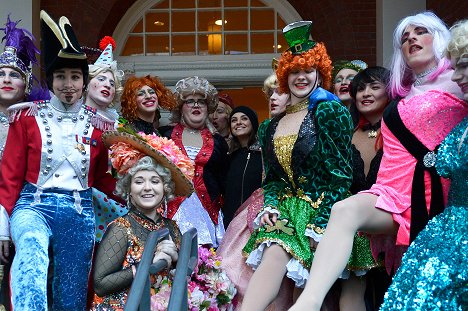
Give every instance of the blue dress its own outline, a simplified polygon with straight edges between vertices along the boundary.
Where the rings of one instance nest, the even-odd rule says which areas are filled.
[[[436,166],[438,172],[441,176],[452,179],[447,206],[443,213],[433,218],[410,246],[403,259],[402,264],[395,277],[385,297],[381,310],[468,310],[468,136],[468,116],[453,129],[440,146]]]

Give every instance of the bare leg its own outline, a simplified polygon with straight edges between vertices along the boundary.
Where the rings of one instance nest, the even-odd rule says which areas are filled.
[[[364,298],[366,287],[366,276],[358,277],[352,274],[349,279],[342,280],[342,289],[340,299],[340,311],[366,311],[366,308]]]
[[[361,231],[375,233],[392,234],[396,234],[396,226],[390,213],[374,208],[378,197],[371,194],[358,194],[335,204],[332,209],[330,218],[325,232],[319,244],[315,253],[308,282],[303,293],[290,311],[307,310],[318,311],[326,294],[336,280],[341,274],[346,265],[352,250],[354,236],[357,231]]]
[[[283,279],[286,273],[286,266],[291,256],[282,248],[276,244],[267,248],[264,252],[262,260],[260,264],[250,280],[243,301],[241,310],[246,311],[263,310],[276,298]]]

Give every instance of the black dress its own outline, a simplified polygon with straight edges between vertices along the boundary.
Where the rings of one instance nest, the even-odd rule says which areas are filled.
[[[226,228],[234,217],[234,215],[243,202],[248,199],[255,190],[261,187],[262,175],[262,161],[260,147],[258,143],[257,143],[249,147],[239,148],[230,155],[230,162],[229,169],[227,173],[226,181],[225,200],[223,209],[224,219],[224,224]]]

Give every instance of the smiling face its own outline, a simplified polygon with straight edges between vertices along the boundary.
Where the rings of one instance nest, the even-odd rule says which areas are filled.
[[[55,95],[63,104],[70,105],[74,104],[81,98],[83,90],[84,82],[82,70],[77,68],[61,68],[53,72],[53,91]]]
[[[188,127],[192,129],[201,129],[205,127],[206,121],[208,117],[208,113],[207,102],[201,94],[194,94],[186,97],[181,109],[182,113],[182,117]]]
[[[352,99],[349,92],[350,90],[350,85],[352,81],[357,73],[357,71],[348,68],[344,68],[338,72],[335,78],[334,85],[334,94],[338,96],[341,101],[347,106],[351,105]]]
[[[271,117],[274,117],[284,112],[288,103],[289,99],[289,94],[285,93],[280,94],[278,88],[274,88],[271,90],[271,94],[269,98],[269,108]]]
[[[253,129],[252,124],[250,120],[247,115],[241,112],[237,112],[231,116],[231,132],[233,136],[238,137],[240,141],[241,139],[242,138],[249,140],[248,139]]]
[[[0,70],[0,104],[7,106],[20,102],[24,99],[25,95],[25,91],[26,85],[25,81],[22,76],[18,71],[11,68],[6,67],[2,67]]]
[[[360,114],[364,116],[367,120],[376,122],[381,119],[384,110],[389,100],[386,90],[385,84],[375,80],[373,82],[364,84],[359,86],[357,90],[356,97],[356,107]]]
[[[315,68],[311,68],[307,70],[293,70],[289,73],[288,78],[288,86],[290,91],[291,97],[291,104],[293,105],[299,102],[309,96],[312,91],[316,89],[316,88],[320,82],[320,77],[318,73]]]
[[[159,175],[155,171],[151,170],[140,170],[132,177],[129,196],[132,204],[138,209],[145,214],[147,214],[155,210],[161,203],[164,196],[164,186],[163,181]]]
[[[409,25],[405,30],[401,38],[401,47],[404,59],[409,67],[417,74],[421,73],[436,66],[437,64],[433,49],[433,37],[426,28],[419,26]]]
[[[112,102],[114,98],[115,94],[115,82],[114,77],[112,72],[107,71],[98,74],[97,76],[90,80],[88,87],[87,104],[92,107],[99,109],[104,109],[109,106]]]
[[[464,94],[463,99],[468,102],[468,55],[466,54],[464,55],[463,55],[459,58],[451,58],[451,64],[455,71],[453,73],[451,79],[458,84]]]
[[[140,118],[144,120],[148,120],[152,121],[158,107],[158,97],[155,90],[150,87],[146,85],[139,89],[136,94],[137,113]]]

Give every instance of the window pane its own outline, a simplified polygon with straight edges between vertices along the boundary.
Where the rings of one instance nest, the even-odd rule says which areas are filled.
[[[218,55],[222,54],[222,34],[220,33],[211,33],[207,35],[200,35],[199,38],[199,51],[200,55]]]
[[[186,8],[194,8],[195,6],[195,0],[172,0],[172,7],[173,9]]]
[[[251,10],[251,29],[254,30],[271,30],[275,29],[274,26],[274,11],[272,10],[253,10],[255,9]]]
[[[147,35],[146,38],[146,55],[169,55],[169,36],[167,35],[161,36],[151,35]]]
[[[277,28],[279,29],[283,29],[286,25],[286,24],[280,16],[281,15],[277,14]]]
[[[135,36],[129,35],[129,37],[128,37],[121,55],[124,56],[132,56],[143,55],[143,37],[141,36]]]
[[[195,55],[195,36],[191,35],[179,35],[177,36],[173,36],[172,39],[172,55]]]
[[[251,36],[252,54],[269,53],[274,53],[274,34],[272,33],[252,33]]]
[[[226,34],[225,37],[225,53],[226,55],[231,54],[229,55],[240,54],[247,54],[248,52],[248,39],[247,34]]]
[[[247,0],[225,0],[224,2],[224,6],[227,7],[247,7]]]
[[[195,12],[193,11],[191,12],[172,12],[172,32],[194,32],[195,30]]]
[[[277,36],[278,49],[277,52],[280,53],[281,53],[289,48],[289,47],[285,39],[283,33],[282,35],[282,31],[278,31]]]
[[[143,30],[143,21],[141,18],[140,20],[135,26],[131,32],[134,33],[141,33]]]
[[[161,1],[157,4],[152,7],[152,9],[156,9],[169,8],[169,0],[165,0]]]
[[[211,8],[215,7],[220,8],[221,6],[221,0],[198,0],[198,7],[201,8]]]
[[[265,7],[265,6],[261,1],[257,0],[251,0],[251,7]]]
[[[146,14],[146,29],[145,27],[146,32],[168,32],[169,30],[169,13],[167,12],[160,12],[156,13],[150,13]]]
[[[200,11],[202,12],[198,12],[198,31],[214,31],[211,29],[213,24],[214,26],[216,21],[218,20],[221,21],[221,12],[219,11]],[[215,30],[217,31],[221,31],[221,26],[219,26],[219,30]]]
[[[243,9],[238,9],[240,10],[225,10],[225,19],[227,22],[224,27],[226,31],[235,30],[248,30],[248,11]]]

